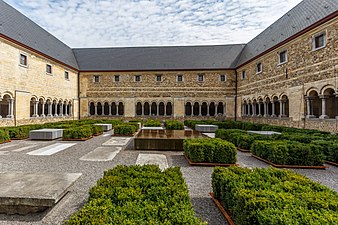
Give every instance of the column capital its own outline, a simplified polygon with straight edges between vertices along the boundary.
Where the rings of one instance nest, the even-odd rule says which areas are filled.
[[[319,95],[319,98],[322,99],[326,99],[330,96],[324,95]]]

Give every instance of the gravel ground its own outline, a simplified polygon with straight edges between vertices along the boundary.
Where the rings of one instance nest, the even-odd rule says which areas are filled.
[[[15,225],[26,224],[61,224],[73,213],[83,206],[88,196],[88,192],[91,187],[95,185],[97,180],[102,177],[104,171],[119,164],[130,165],[134,165],[140,151],[132,150],[133,143],[132,142],[111,161],[107,162],[100,162],[82,161],[78,159],[84,155],[100,146],[106,141],[110,139],[110,136],[105,137],[101,135],[85,142],[75,142],[78,144],[51,156],[35,156],[27,155],[26,153],[42,147],[54,144],[61,141],[42,142],[36,141],[24,140],[0,145],[0,172],[13,171],[40,172],[79,173],[83,174],[70,189],[68,194],[53,208],[42,213],[25,216],[15,215],[0,215],[0,224],[11,224]],[[213,202],[208,193],[212,191],[211,182],[211,175],[214,168],[206,167],[190,167],[184,159],[182,152],[158,151],[142,151],[142,153],[158,153],[166,155],[169,166],[180,166],[189,189],[192,202],[197,215],[201,217],[211,225],[227,224],[225,220]],[[326,170],[294,170],[314,180],[320,182],[338,192],[338,168],[332,166]],[[238,152],[238,161],[240,166],[253,168],[257,167],[261,168],[269,166],[265,163],[251,157],[249,153]],[[21,152],[13,152],[11,151],[28,145],[37,145],[29,150]],[[13,145],[17,145],[12,148],[1,148],[7,145]]]

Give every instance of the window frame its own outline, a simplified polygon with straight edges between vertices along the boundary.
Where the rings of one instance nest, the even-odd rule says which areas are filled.
[[[176,81],[179,82],[184,82],[184,75],[182,74],[178,74],[176,77]],[[183,79],[179,80],[179,78],[180,77]]]
[[[258,74],[262,73],[263,69],[262,63],[261,62],[257,62],[259,63],[256,63],[256,74]]]
[[[134,82],[141,82],[142,80],[142,79],[141,75],[134,75]],[[137,79],[138,78],[140,79]]]
[[[28,67],[28,58],[27,54],[23,53],[20,53],[19,58],[19,65],[23,67]],[[21,61],[22,57],[22,56],[26,57],[25,58],[25,64],[20,63],[23,61]]]
[[[278,53],[278,65],[280,65],[284,64],[288,62],[288,51],[287,50],[283,50],[279,52]],[[284,52],[285,54],[285,61],[282,62],[281,60],[281,56]]]
[[[226,74],[221,74],[219,77],[219,81],[222,82],[226,82],[227,78]],[[224,79],[223,80],[223,78],[224,78]]]
[[[117,83],[121,82],[120,76],[121,77],[120,75],[114,75],[114,82]]]
[[[241,75],[241,80],[245,80],[246,78],[246,70],[242,70]]]
[[[312,36],[312,51],[315,51],[326,47],[327,42],[327,38],[326,31],[321,31],[323,32],[320,32]],[[323,36],[323,45],[318,47],[316,47],[316,42],[317,38],[321,37],[319,36]]]
[[[200,82],[204,82],[205,80],[205,74],[203,73],[199,73],[201,74],[197,74],[197,81]],[[200,81],[200,76],[202,78]]]
[[[69,77],[69,72],[68,71],[64,71],[64,76],[65,80],[70,80]],[[66,75],[67,73],[67,77]]]
[[[54,74],[51,72],[53,72],[52,67],[52,65],[47,63],[46,66],[46,74],[50,75]],[[48,71],[48,68],[50,68],[50,71]]]
[[[101,76],[99,75],[93,75],[93,83],[100,83],[101,81]],[[98,78],[98,80],[95,79]]]
[[[155,81],[158,82],[162,82],[163,81],[162,76],[163,78],[162,74],[156,74],[155,77]],[[160,78],[160,80],[157,79]]]

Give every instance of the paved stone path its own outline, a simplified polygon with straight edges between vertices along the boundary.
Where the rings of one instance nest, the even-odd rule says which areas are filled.
[[[168,168],[168,162],[166,156],[163,154],[149,154],[139,153],[136,161],[136,165],[144,165],[149,164],[158,165],[161,170],[164,170]]]

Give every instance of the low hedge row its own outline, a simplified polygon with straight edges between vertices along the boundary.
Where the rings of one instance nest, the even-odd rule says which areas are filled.
[[[0,130],[0,143],[2,143],[6,142],[10,140],[10,137],[7,131],[3,130]]]
[[[136,124],[131,124],[125,123],[127,124],[123,124],[115,126],[114,130],[114,134],[125,135],[133,135],[137,130],[136,126],[134,125]]]
[[[70,225],[81,224],[107,224],[118,225],[129,224],[146,225],[150,224],[185,225],[199,225],[206,224],[196,217],[189,196],[187,187],[185,183],[180,169],[177,167],[170,168],[162,172],[159,167],[154,165],[136,166],[124,166],[120,165],[112,169],[104,172],[104,177],[97,182],[97,185],[90,190],[88,201],[81,210],[70,217],[66,224]]]
[[[161,122],[159,120],[155,120],[149,119],[145,121],[143,125],[145,127],[159,127],[161,126]]]
[[[222,168],[216,167],[212,175],[212,183],[213,191],[217,199],[219,199],[224,207],[237,225],[243,225],[260,224],[264,225],[269,224],[287,225],[296,224],[312,225],[327,224],[338,224],[338,194],[320,184],[314,182],[303,176],[287,170],[282,170],[270,168],[268,169],[256,169],[252,170],[244,168],[236,167]]]
[[[184,123],[181,122],[176,120],[169,120],[165,121],[165,126],[167,130],[184,130]]]
[[[88,125],[84,125],[79,127],[74,127],[66,129],[64,129],[63,134],[63,138],[66,139],[84,139],[92,137],[94,133],[94,126]]]
[[[237,151],[235,146],[231,143],[218,138],[212,139],[200,138],[195,139],[188,139],[184,140],[183,147],[185,155],[193,162],[211,162],[216,163],[235,164],[237,160]]]
[[[24,126],[10,127],[2,128],[6,131],[7,131],[11,139],[25,139],[29,137],[29,132],[32,130],[39,129],[43,128],[43,125],[22,125]]]
[[[315,145],[323,152],[325,156],[325,160],[330,161],[336,163],[338,163],[338,142],[336,141],[319,140],[315,140],[311,142],[311,143]]]
[[[318,145],[312,144],[306,144],[298,142],[292,141],[254,141],[250,149],[253,154],[257,156],[267,160],[275,164],[286,165],[312,166],[322,166],[325,158],[322,149]]]

